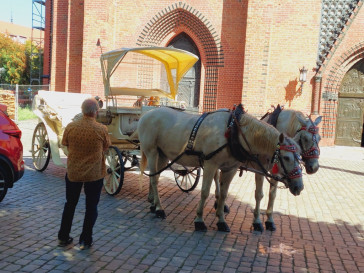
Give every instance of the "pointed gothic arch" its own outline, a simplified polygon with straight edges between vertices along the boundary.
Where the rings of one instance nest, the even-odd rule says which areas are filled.
[[[202,93],[203,101],[203,105],[199,110],[206,111],[211,111],[217,108],[216,102],[217,94],[218,68],[224,65],[224,58],[219,36],[214,28],[207,18],[199,11],[186,3],[180,2],[168,7],[156,14],[144,27],[137,41],[137,46],[167,46],[166,39],[170,36],[176,36],[182,32],[186,33],[190,37],[191,37],[199,50],[202,64],[204,67],[204,72],[201,76],[201,83],[203,83]]]

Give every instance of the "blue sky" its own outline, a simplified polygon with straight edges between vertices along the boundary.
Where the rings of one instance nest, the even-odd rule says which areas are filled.
[[[11,22],[11,15],[12,13],[13,23],[15,24],[24,25],[22,26],[32,27],[32,0],[0,0],[0,21]]]

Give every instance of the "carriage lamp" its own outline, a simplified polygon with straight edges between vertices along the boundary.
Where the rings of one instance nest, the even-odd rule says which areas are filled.
[[[299,69],[300,73],[299,78],[300,84],[301,82],[301,86],[300,88],[302,93],[303,88],[303,84],[306,82],[307,78],[307,71],[308,71],[303,65],[302,69]]]

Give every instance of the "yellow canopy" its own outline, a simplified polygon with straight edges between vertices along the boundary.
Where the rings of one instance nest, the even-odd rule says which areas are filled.
[[[170,87],[170,93],[160,89],[157,90],[153,89],[154,95],[159,94],[157,95],[167,97],[174,99],[177,94],[179,81],[182,79],[185,74],[198,60],[197,56],[189,52],[180,49],[164,47],[142,47],[138,48],[123,48],[107,52],[101,55],[101,64],[105,90],[105,96],[122,95],[140,95],[140,92],[136,92],[137,88],[123,88],[123,86],[110,86],[110,78],[128,52],[132,52],[142,54],[157,60],[163,64],[166,70],[168,83]],[[176,71],[172,76],[172,70]],[[172,77],[175,76],[175,79]]]

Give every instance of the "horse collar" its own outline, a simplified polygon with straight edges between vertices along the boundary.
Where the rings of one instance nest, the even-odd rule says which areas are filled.
[[[278,103],[278,105],[274,110],[269,116],[268,121],[267,119],[267,123],[272,125],[272,126],[276,128],[278,120],[278,118],[281,112],[283,111],[283,107],[281,107]]]
[[[241,162],[246,162],[247,160],[252,161],[256,161],[257,159],[247,151],[244,148],[239,141],[239,133],[240,133],[247,145],[250,151],[250,149],[249,144],[245,138],[245,137],[241,132],[239,126],[239,122],[243,114],[245,114],[245,111],[242,104],[239,104],[233,111],[230,116],[228,123],[227,129],[225,133],[225,136],[228,140],[230,151],[233,157],[237,160]]]
[[[246,113],[245,112],[244,108],[242,104],[240,104],[235,108],[234,108],[229,120],[228,125],[228,130],[231,130],[235,125],[235,123],[234,118],[236,121],[240,121],[242,115]]]

